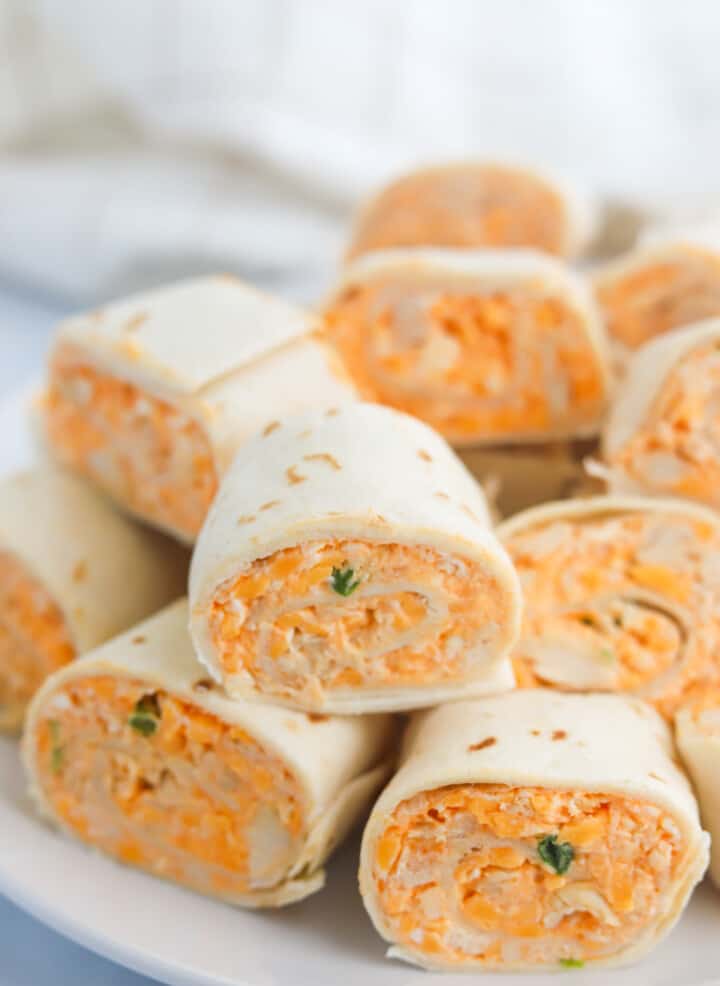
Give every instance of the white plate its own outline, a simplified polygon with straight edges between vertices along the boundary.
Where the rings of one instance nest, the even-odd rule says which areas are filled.
[[[384,948],[364,912],[356,887],[357,843],[349,845],[331,861],[328,886],[313,898],[280,911],[260,913],[234,910],[120,866],[56,834],[33,816],[24,794],[24,784],[15,742],[0,740],[0,891],[40,920],[75,941],[119,963],[174,986],[394,986],[417,986],[470,982],[466,976],[428,974],[383,958]],[[629,969],[607,972],[572,971],[572,983],[617,986],[706,986],[720,983],[720,894],[703,885],[675,932],[644,962]],[[30,441],[23,422],[27,391],[0,405],[0,474],[31,459]],[[558,986],[556,975],[486,976],[482,979],[513,986]]]

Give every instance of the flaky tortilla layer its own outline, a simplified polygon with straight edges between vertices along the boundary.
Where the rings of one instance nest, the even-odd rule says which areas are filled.
[[[0,729],[14,731],[21,725],[26,705],[46,676],[78,655],[114,636],[183,593],[189,560],[185,552],[168,539],[140,527],[118,514],[101,496],[76,477],[53,466],[45,465],[0,481]]]
[[[720,769],[720,688],[716,686],[697,689],[675,716],[675,739],[684,764],[692,781],[698,799],[703,824],[711,836],[710,876],[716,886],[720,887],[720,788],[718,784],[718,773]]]

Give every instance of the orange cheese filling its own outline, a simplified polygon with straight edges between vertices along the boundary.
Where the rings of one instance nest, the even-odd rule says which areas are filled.
[[[628,691],[651,701],[664,716],[672,716],[691,689],[720,676],[720,535],[717,529],[704,521],[671,513],[645,514],[632,512],[571,520],[556,519],[506,538],[506,545],[520,577],[525,601],[523,631],[512,658],[520,687],[548,686],[573,691]]]
[[[46,701],[36,727],[38,775],[43,794],[59,820],[78,838],[122,861],[202,893],[230,897],[281,884],[298,857],[305,831],[305,812],[300,784],[286,766],[240,728],[222,721],[197,706],[137,680],[100,675],[68,681]]]
[[[20,727],[26,705],[48,675],[75,657],[75,648],[62,612],[45,589],[14,556],[6,552],[0,552],[0,729],[14,730]]]
[[[599,282],[596,288],[597,298],[604,312],[610,335],[630,349],[636,349],[645,342],[674,328],[708,318],[720,315],[720,259],[711,252],[689,247],[677,247],[672,250],[665,259],[649,261],[644,265],[613,278]]]
[[[348,260],[372,250],[396,247],[429,246],[456,247],[532,247],[560,256],[566,251],[567,219],[566,208],[561,198],[548,184],[532,175],[501,167],[469,165],[435,172],[423,172],[403,178],[389,186],[370,206],[361,218],[348,254]]]
[[[587,337],[580,316],[559,298],[531,285],[465,294],[435,284],[413,289],[406,284],[375,284],[349,287],[325,313],[327,338],[335,345],[365,399],[390,405],[426,421],[448,438],[459,442],[481,439],[502,441],[509,438],[543,436],[550,432],[569,434],[595,427],[604,406],[605,382],[599,358]]]
[[[677,871],[687,852],[677,824],[653,804],[611,795],[485,784],[460,784],[424,792],[402,802],[394,811],[375,847],[373,875],[383,917],[395,941],[415,954],[498,969],[515,964],[554,965],[612,956],[626,947],[663,916]]]
[[[506,625],[507,602],[502,587],[477,563],[425,547],[352,540],[314,541],[280,551],[252,563],[243,573],[223,583],[214,595],[209,616],[209,631],[225,677],[251,680],[263,693],[286,698],[302,695],[317,699],[326,691],[406,685],[420,685],[475,676],[489,658],[495,656]]]
[[[138,515],[191,539],[197,535],[215,494],[218,482],[210,443],[202,427],[177,407],[91,365],[81,352],[66,344],[57,350],[53,359],[45,405],[46,432],[51,446],[62,461],[85,474],[122,504]]]
[[[606,459],[611,470],[616,468],[647,490],[696,500],[720,508],[720,342],[703,343],[682,358],[664,380],[644,419],[630,439]]]

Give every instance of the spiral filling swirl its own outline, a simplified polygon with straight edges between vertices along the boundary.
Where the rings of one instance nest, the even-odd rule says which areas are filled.
[[[281,698],[320,700],[324,694],[451,681],[480,675],[485,664],[497,654],[503,638],[509,602],[502,586],[480,563],[425,546],[341,539],[330,541],[308,541],[257,560],[240,573],[220,584],[211,600],[208,619],[210,635],[226,681],[250,682],[264,693]]]
[[[572,691],[627,691],[651,701],[665,716],[671,716],[686,695],[699,682],[717,679],[716,657],[720,634],[717,605],[720,588],[720,533],[712,523],[676,512],[630,512],[552,520],[511,533],[505,541],[520,575],[526,603],[522,634],[512,657],[521,687],[545,685]]]

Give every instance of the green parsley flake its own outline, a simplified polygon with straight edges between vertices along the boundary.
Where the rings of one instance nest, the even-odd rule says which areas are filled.
[[[584,967],[584,961],[579,959],[571,958],[562,958],[558,961],[560,965],[566,968],[580,968]]]
[[[557,840],[557,836],[553,834],[545,836],[538,841],[538,853],[541,860],[544,863],[558,874],[561,875],[567,872],[574,857],[574,850],[571,844],[567,842],[561,844]]]
[[[63,749],[60,743],[60,723],[56,720],[48,720],[48,726],[52,743],[50,764],[52,773],[57,774],[61,770],[63,763]]]
[[[333,590],[342,596],[347,597],[351,595],[360,584],[360,578],[353,580],[355,573],[353,569],[349,567],[344,569],[340,569],[333,567],[331,575],[331,582]]]
[[[146,694],[136,704],[133,711],[128,720],[129,725],[136,731],[145,737],[149,737],[155,733],[161,716],[161,710],[157,695],[153,694]]]

